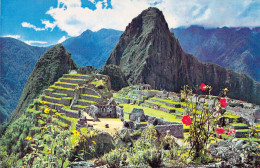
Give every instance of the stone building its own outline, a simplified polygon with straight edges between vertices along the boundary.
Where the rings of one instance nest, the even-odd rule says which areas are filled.
[[[88,114],[94,118],[94,120],[98,120],[98,118],[121,118],[119,119],[124,120],[124,114],[123,109],[119,107],[113,98],[112,97],[106,105],[91,105],[89,111],[88,109]]]
[[[151,85],[147,84],[141,84],[137,85],[136,91],[137,90],[151,90],[151,88],[152,90]]]

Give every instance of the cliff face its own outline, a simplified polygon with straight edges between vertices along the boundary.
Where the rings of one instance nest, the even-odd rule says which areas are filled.
[[[251,102],[260,104],[260,84],[249,77],[245,75],[239,74],[213,63],[201,63],[193,55],[184,53],[178,41],[170,31],[162,13],[162,12],[155,8],[149,8],[133,19],[131,23],[127,27],[125,31],[120,38],[118,43],[113,50],[105,65],[114,64],[119,66],[125,75],[129,83],[134,84],[143,83],[147,83],[156,89],[165,89],[171,91],[179,92],[182,86],[187,84],[194,87],[203,82],[212,86],[213,86],[213,94],[218,94],[223,88],[228,87],[229,89],[229,96],[232,98],[245,100]]]
[[[35,98],[40,94],[43,89],[45,89],[56,81],[64,74],[69,73],[69,71],[73,69],[77,69],[77,66],[71,57],[70,53],[66,51],[64,46],[60,44],[59,44],[55,46],[46,51],[39,59],[36,64],[33,71],[30,76],[25,86],[16,108],[12,116],[12,119],[18,118],[24,111],[28,105]]]

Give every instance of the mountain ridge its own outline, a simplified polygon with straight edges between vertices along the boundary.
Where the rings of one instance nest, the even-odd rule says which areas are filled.
[[[62,44],[58,44],[53,47],[47,50],[39,59],[35,65],[34,69],[31,74],[25,86],[16,108],[12,115],[12,120],[13,120],[19,117],[24,111],[32,100],[39,96],[42,90],[46,89],[49,85],[53,84],[59,78],[64,74],[69,73],[70,69],[71,70],[79,68],[77,66],[71,57],[71,55],[65,48]]]
[[[39,57],[43,54],[46,49],[42,47],[37,47],[31,46],[19,40],[7,37],[0,37],[0,59],[1,67],[0,74],[1,72],[0,89],[0,101],[1,105],[0,112],[0,123],[4,121],[11,113],[15,108],[21,94],[24,86],[29,76],[33,69],[33,67],[37,61]]]
[[[184,52],[177,38],[170,31],[161,11],[156,8],[149,8],[132,20],[132,21],[126,28],[119,41],[106,62],[106,65],[110,64],[114,64],[120,67],[124,73],[129,83],[133,84],[144,83],[148,83],[155,89],[165,89],[171,91],[179,92],[182,87],[187,84],[195,88],[195,86],[203,82],[212,85],[214,89],[212,93],[215,94],[219,94],[222,89],[228,87],[230,91],[228,95],[232,98],[240,99],[260,104],[260,84],[249,77],[245,75],[236,73],[232,70],[228,70],[216,64],[199,62],[197,58],[193,55],[184,53]]]
[[[248,27],[230,28],[226,27],[213,29],[214,28],[209,29],[199,26],[192,26],[185,28],[181,28],[171,29],[171,32],[173,32],[180,42],[185,52],[193,54],[202,62],[212,62],[233,70],[240,73],[244,73],[250,76],[259,82],[260,80],[260,48],[258,44],[260,43],[260,34],[259,27],[257,27],[250,29]]]

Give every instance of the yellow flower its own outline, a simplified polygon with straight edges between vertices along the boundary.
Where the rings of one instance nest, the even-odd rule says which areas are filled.
[[[94,141],[91,142],[95,145],[96,145],[96,142]]]
[[[248,127],[249,129],[253,129],[253,127]]]
[[[50,110],[46,108],[44,111],[44,113],[47,113],[48,114]]]
[[[260,145],[257,146],[260,148]]]
[[[30,141],[32,138],[33,137],[28,136],[27,135],[26,140]]]
[[[44,129],[48,129],[48,127],[44,126],[45,127],[41,127]]]
[[[224,91],[228,91],[228,88],[225,88]]]
[[[52,152],[49,150],[48,149],[47,154],[50,154]]]
[[[78,136],[80,134],[79,131],[75,130],[73,132],[74,135]]]
[[[56,115],[58,116],[62,116],[60,115],[62,114],[57,112]]]
[[[51,116],[56,117],[58,115],[53,115]]]

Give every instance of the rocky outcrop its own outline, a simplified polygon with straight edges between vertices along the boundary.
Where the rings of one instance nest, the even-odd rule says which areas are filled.
[[[209,150],[210,154],[215,158],[219,158],[223,161],[221,167],[258,167],[260,164],[260,157],[255,154],[259,154],[260,150],[258,147],[259,143],[238,139],[229,139],[227,140],[218,142],[218,143],[210,145]]]
[[[71,57],[71,53],[67,52],[64,46],[60,44],[59,44],[55,46],[46,51],[39,59],[36,64],[33,71],[30,76],[25,86],[22,94],[20,98],[17,106],[12,116],[12,119],[15,119],[19,117],[24,111],[28,105],[34,99],[41,93],[41,91],[45,89],[56,81],[64,74],[69,73],[69,71],[73,69],[77,69],[77,66]]]
[[[110,64],[112,65],[107,65],[102,67],[100,71],[99,69],[99,73],[110,76],[111,84],[112,89],[116,91],[118,91],[122,89],[123,87],[127,87],[128,85],[126,78],[124,74],[118,66],[114,65]]]
[[[213,94],[218,95],[222,89],[228,87],[229,91],[228,97],[244,100],[255,103],[260,104],[260,84],[244,74],[239,74],[213,63],[200,63],[197,58],[190,54],[186,54],[182,49],[174,34],[170,32],[167,24],[161,11],[156,8],[149,8],[133,19],[131,23],[129,24],[105,64],[114,64],[119,66],[125,75],[129,83],[133,84],[146,83],[151,85],[153,89],[165,90],[179,92],[182,87],[187,84],[194,88],[198,86],[203,82],[212,86],[213,86]]]

